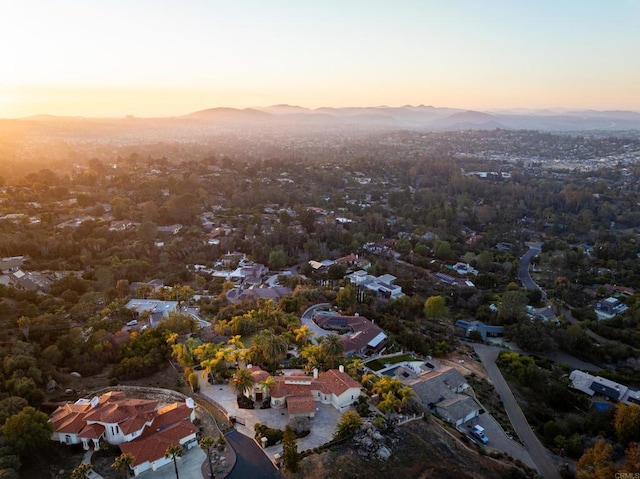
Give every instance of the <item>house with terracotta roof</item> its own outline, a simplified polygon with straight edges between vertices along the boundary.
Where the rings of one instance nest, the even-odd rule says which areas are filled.
[[[258,385],[258,381],[263,381],[270,375],[259,368],[254,366],[250,368],[256,381],[253,391],[248,392],[247,396],[255,400],[261,400],[266,397],[270,397],[271,408],[282,409],[286,407],[290,417],[305,417],[314,418],[316,410],[316,401],[325,404],[330,404],[339,411],[343,411],[356,402],[361,393],[361,385],[347,374],[345,374],[343,365],[338,369],[333,369],[320,373],[315,368],[312,376],[305,375],[302,371],[296,372],[282,376],[273,376],[276,386],[266,391],[262,386]]]
[[[85,450],[93,449],[98,450],[102,441],[119,446],[123,453],[130,453],[134,456],[133,469],[136,475],[144,471],[160,467],[166,463],[164,456],[167,446],[179,444],[189,448],[197,444],[196,436],[197,428],[191,423],[195,418],[195,404],[190,397],[183,403],[175,403],[163,406],[157,401],[127,398],[123,392],[113,391],[89,399],[81,399],[72,404],[68,403],[58,407],[52,414],[49,420],[53,425],[54,431],[51,439],[64,444],[81,444]]]

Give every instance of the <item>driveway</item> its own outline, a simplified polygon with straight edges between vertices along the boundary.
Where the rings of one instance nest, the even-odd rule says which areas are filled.
[[[280,473],[274,465],[257,445],[254,440],[236,431],[231,431],[226,436],[227,442],[237,453],[236,463],[231,472],[227,475],[227,479],[281,479],[282,477]]]
[[[514,396],[497,366],[495,362],[501,349],[479,344],[474,344],[474,349],[480,358],[490,379],[503,402],[508,416],[515,430],[519,437],[524,443],[528,453],[535,464],[538,471],[545,479],[560,479],[560,474],[549,453],[536,436],[527,421]]]
[[[519,265],[518,278],[523,285],[528,290],[541,290],[543,299],[546,299],[546,294],[533,280],[530,275],[529,268],[531,259],[536,255],[540,254],[542,243],[527,243],[529,249],[519,260]]]
[[[185,451],[185,454],[177,460],[178,474],[183,478],[195,479],[203,477],[202,472],[202,464],[208,459],[205,453],[200,447],[197,446]],[[176,476],[173,461],[155,471],[149,470],[142,473],[137,477],[141,479],[175,479]]]
[[[537,467],[524,447],[507,436],[507,435],[500,425],[490,414],[485,412],[478,417],[461,426],[461,430],[466,434],[469,434],[469,427],[477,424],[481,426],[485,429],[485,433],[489,441],[486,446],[503,452],[533,468]]]
[[[310,307],[303,313],[301,317],[301,321],[302,325],[308,326],[310,331],[314,333],[314,338],[321,338],[332,333],[319,327],[312,319],[313,315],[317,310],[328,309],[332,306],[328,303],[322,303]]]
[[[224,409],[230,417],[236,418],[236,429],[241,433],[250,438],[253,443],[255,423],[263,423],[270,427],[283,430],[288,423],[289,419],[286,408],[280,409],[240,409],[237,405],[236,393],[226,384],[218,384],[212,385],[200,375],[200,393],[214,400]],[[316,403],[316,413],[314,419],[310,420],[311,431],[309,435],[297,440],[298,451],[319,447],[331,440],[342,414],[332,406],[327,404]],[[260,451],[272,459],[276,453],[282,455],[282,445],[276,445]],[[239,457],[243,453],[242,450],[235,449]],[[292,372],[291,370],[284,370],[285,374]]]

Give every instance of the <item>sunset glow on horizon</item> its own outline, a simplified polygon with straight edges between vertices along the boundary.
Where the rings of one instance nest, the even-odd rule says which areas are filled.
[[[312,108],[327,106],[427,105],[474,109],[539,108],[640,110],[640,64],[637,60],[640,43],[640,1],[632,0],[610,2],[548,1],[355,1],[347,2],[239,1],[235,2],[156,0],[98,2],[94,1],[0,0],[0,42],[3,46],[0,67],[0,119],[40,114],[98,116],[174,116],[216,106],[243,108],[287,103]]]

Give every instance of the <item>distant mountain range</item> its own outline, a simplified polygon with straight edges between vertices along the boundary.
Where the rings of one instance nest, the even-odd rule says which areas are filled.
[[[609,111],[554,109],[524,109],[476,111],[420,105],[396,107],[381,106],[373,107],[349,107],[339,108],[325,107],[313,109],[282,104],[273,106],[240,109],[219,107],[202,110],[178,117],[154,118],[103,118],[61,117],[49,115],[35,115],[17,120],[33,122],[40,125],[56,125],[62,122],[78,124],[109,123],[120,127],[145,124],[160,127],[196,128],[202,131],[227,127],[235,129],[247,126],[258,128],[299,129],[307,131],[321,130],[332,131],[345,129],[350,130],[414,129],[435,131],[517,129],[552,131],[583,131],[594,130],[605,131],[640,130],[640,112],[613,110]]]
[[[416,106],[389,107],[385,106],[332,108],[328,107],[313,109],[289,105],[276,105],[268,107],[260,107],[243,109],[225,108],[213,108],[195,112],[182,117],[209,122],[235,122],[268,123],[284,125],[288,123],[331,126],[348,125],[437,130],[497,129],[565,130],[617,130],[640,129],[640,113],[631,111],[561,110],[535,110],[525,109],[482,111],[476,111],[420,105]]]

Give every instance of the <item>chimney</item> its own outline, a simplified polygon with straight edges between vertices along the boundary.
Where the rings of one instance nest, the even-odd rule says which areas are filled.
[[[313,377],[314,379],[318,379],[318,370],[319,369],[315,368],[313,370]]]
[[[344,373],[344,365],[339,365],[339,371],[342,373]]]

